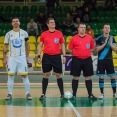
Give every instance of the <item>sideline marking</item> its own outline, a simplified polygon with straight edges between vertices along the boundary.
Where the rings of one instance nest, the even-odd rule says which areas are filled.
[[[69,99],[68,102],[71,107],[75,113],[77,117],[81,117],[81,115],[79,113],[70,101]]]

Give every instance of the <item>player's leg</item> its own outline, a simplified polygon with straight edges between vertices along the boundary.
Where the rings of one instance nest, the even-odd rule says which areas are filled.
[[[8,100],[12,98],[12,94],[14,83],[14,76],[12,76],[8,75],[8,79],[7,83],[8,89],[8,96],[7,94],[6,100]]]
[[[91,77],[93,74],[93,69],[92,58],[90,57],[86,59],[85,59],[81,62],[83,62],[83,74],[85,78],[85,83],[88,93],[89,96],[87,96],[91,99],[96,99],[96,98],[92,93],[92,82]]]
[[[14,78],[16,71],[17,64],[15,60],[15,58],[11,57],[9,57],[8,60],[8,69],[7,67],[8,73],[8,79],[7,83],[8,89],[8,94],[6,98],[8,100],[12,98],[12,94],[14,83]]]
[[[50,61],[51,59],[51,64],[53,68],[53,70],[55,73],[57,79],[57,83],[60,91],[61,97],[59,98],[63,99],[64,97],[64,89],[62,75],[62,64],[61,55],[54,55],[56,56],[51,56]]]
[[[101,94],[99,97],[99,99],[103,99],[104,97],[104,76],[99,76],[99,86]]]
[[[30,82],[28,78],[28,75],[22,75],[23,82],[26,92],[26,98],[29,100],[33,99],[32,98],[30,94]]]
[[[76,98],[77,88],[78,90],[79,77],[75,76],[73,76],[72,82],[72,86],[73,96],[74,100]]]
[[[46,96],[46,92],[48,84],[48,77],[49,79],[50,72],[46,72],[44,73],[43,73],[42,86],[42,94],[40,98],[40,100],[42,100],[46,98],[45,94]]]
[[[46,92],[48,84],[48,80],[50,73],[50,72],[52,69],[52,67],[49,60],[49,55],[44,54],[42,60],[42,67],[43,73],[42,86],[42,94],[40,98],[38,99],[42,100],[46,98],[45,94],[46,96]]]
[[[57,82],[60,92],[61,96],[60,98],[63,99],[64,97],[64,88],[63,81],[61,73],[54,73],[56,74]]]
[[[105,60],[98,60],[97,67],[97,71],[96,75],[99,76],[99,86],[101,94],[99,97],[99,99],[103,99],[104,97],[104,82],[105,68]]]
[[[30,83],[28,77],[28,69],[27,65],[26,58],[25,56],[21,56],[17,58],[17,71],[18,73],[17,74],[21,76],[22,76],[23,82],[26,92],[26,98],[28,99],[32,99],[31,95],[30,94]]]
[[[113,61],[111,60],[106,60],[106,66],[107,76],[109,76],[111,81],[111,86],[113,91],[113,95],[116,99],[117,98],[116,87],[115,73],[114,66],[113,65]]]
[[[115,76],[110,76],[111,81],[111,85],[113,92],[113,97],[117,98],[116,87],[116,83]]]
[[[81,60],[76,57],[72,57],[71,69],[70,74],[71,75],[73,76],[72,83],[73,99],[74,98],[75,100],[76,96],[77,90],[78,89],[79,79],[81,72],[82,68],[82,64]]]

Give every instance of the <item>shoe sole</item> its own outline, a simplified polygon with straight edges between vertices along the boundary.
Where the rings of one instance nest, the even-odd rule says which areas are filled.
[[[101,98],[99,97],[100,100],[104,99],[104,95],[103,98]]]
[[[97,98],[88,98],[91,100],[97,100]]]
[[[39,97],[39,100],[45,100],[47,98],[40,99]]]
[[[13,98],[6,98],[6,100],[11,100]]]
[[[99,98],[99,100],[105,99],[103,98]]]
[[[28,100],[32,100],[32,98],[27,98]]]

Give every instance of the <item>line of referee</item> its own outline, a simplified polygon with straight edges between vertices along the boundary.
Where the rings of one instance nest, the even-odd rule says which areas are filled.
[[[42,100],[46,98],[46,91],[48,84],[48,80],[51,69],[52,71],[52,68],[55,73],[57,79],[57,83],[60,90],[61,95],[60,98],[63,99],[64,97],[64,90],[62,76],[62,67],[61,52],[62,50],[63,58],[63,65],[66,61],[66,54],[64,42],[64,38],[61,32],[55,29],[55,22],[53,18],[49,18],[47,21],[48,30],[42,33],[40,37],[40,44],[38,50],[38,60],[37,60],[39,64],[41,61],[41,57],[40,59],[41,53],[43,46],[44,44],[44,50],[43,50],[44,52],[42,60],[43,79],[42,82],[42,94],[40,98],[40,100]]]

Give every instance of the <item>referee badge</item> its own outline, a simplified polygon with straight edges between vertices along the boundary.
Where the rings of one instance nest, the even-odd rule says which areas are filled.
[[[90,44],[86,44],[86,48],[89,49],[90,48]]]
[[[58,38],[55,38],[54,41],[56,44],[60,41],[59,40]]]

